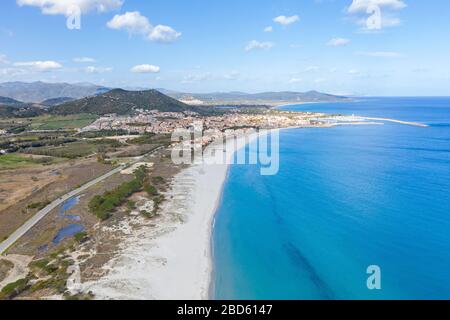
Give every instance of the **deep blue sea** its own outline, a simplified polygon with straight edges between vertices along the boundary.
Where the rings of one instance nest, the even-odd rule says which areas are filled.
[[[214,269],[213,296],[218,299],[450,299],[450,98],[365,98],[356,102],[301,105],[285,107],[286,110],[301,110],[391,118],[428,124],[429,128],[424,128],[388,123],[383,126],[350,126],[327,129],[299,129],[283,130],[280,135],[280,172],[273,176],[261,176],[259,166],[243,165],[231,166],[220,205],[217,211],[213,238]],[[366,268],[374,264],[381,268],[381,290],[368,290]]]

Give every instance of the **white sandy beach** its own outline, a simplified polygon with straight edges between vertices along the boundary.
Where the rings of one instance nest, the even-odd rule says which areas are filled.
[[[138,217],[145,226],[136,230],[131,230],[124,224],[123,228],[128,234],[123,240],[119,254],[106,267],[110,273],[99,280],[87,282],[82,285],[83,291],[92,291],[98,299],[184,299],[193,300],[208,299],[212,269],[211,248],[211,242],[212,228],[215,212],[221,197],[223,185],[227,175],[228,164],[214,165],[199,164],[190,166],[174,177],[171,190],[166,196],[167,200],[160,217],[155,221],[145,222],[144,218]],[[238,148],[244,147],[246,143],[245,137],[239,137],[237,141]],[[253,134],[247,141],[257,137]],[[227,153],[228,159],[234,155]]]

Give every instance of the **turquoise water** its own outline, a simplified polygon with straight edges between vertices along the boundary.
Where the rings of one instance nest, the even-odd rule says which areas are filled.
[[[258,166],[231,166],[221,202],[216,215],[214,234],[214,298],[222,299],[450,299],[450,98],[378,98],[349,103],[337,103],[291,106],[285,109],[385,117],[430,124],[429,129],[390,123],[383,126],[352,126],[327,129],[295,129],[282,131],[280,137],[280,172],[274,176],[261,176]],[[366,268],[371,265],[380,265],[382,289],[371,291],[366,287]]]

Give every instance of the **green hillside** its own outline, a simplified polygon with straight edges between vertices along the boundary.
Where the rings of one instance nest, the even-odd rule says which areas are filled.
[[[169,97],[156,90],[136,91],[128,91],[120,89],[115,89],[105,93],[94,97],[90,97],[61,104],[50,109],[51,113],[63,115],[83,113],[102,115],[115,113],[120,115],[129,114],[135,109],[156,110],[164,112],[196,111],[196,108],[185,104],[175,99]]]

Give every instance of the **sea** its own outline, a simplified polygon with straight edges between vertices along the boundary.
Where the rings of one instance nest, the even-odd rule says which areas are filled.
[[[280,131],[280,171],[274,176],[262,176],[259,165],[231,165],[216,214],[213,235],[213,270],[212,297],[216,299],[321,299],[450,299],[450,97],[391,98],[359,98],[352,102],[305,104],[282,107],[282,110],[323,112],[327,113],[388,118],[427,124],[427,128],[391,123],[369,126],[346,126],[327,128],[288,129]]]

